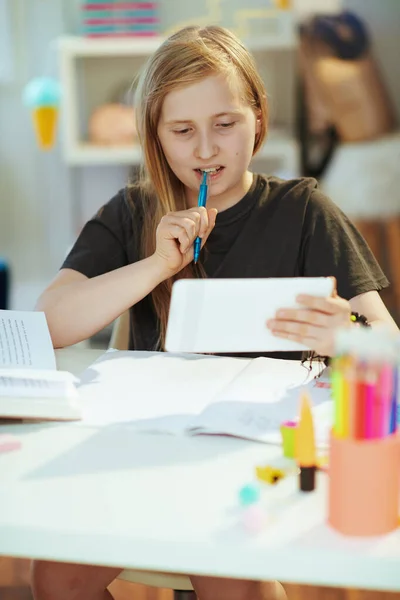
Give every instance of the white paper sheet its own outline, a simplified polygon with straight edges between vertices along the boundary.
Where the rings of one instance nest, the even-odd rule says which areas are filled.
[[[188,355],[182,356],[168,353],[148,352],[114,351],[105,354],[83,373],[80,390],[83,412],[83,424],[104,425],[129,422],[138,429],[149,431],[182,432],[193,416],[200,413],[209,403],[216,394],[221,391],[249,364],[250,360],[200,355]]]

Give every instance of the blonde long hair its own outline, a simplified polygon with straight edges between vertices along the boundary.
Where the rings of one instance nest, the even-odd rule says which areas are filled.
[[[252,107],[260,121],[260,129],[255,138],[253,155],[259,150],[265,138],[267,130],[268,112],[265,88],[252,56],[239,39],[227,29],[217,26],[210,26],[203,28],[192,26],[180,30],[167,39],[151,57],[139,78],[135,102],[137,131],[143,154],[143,166],[139,180],[130,186],[132,190],[139,190],[143,205],[143,224],[141,244],[141,259],[154,254],[156,243],[156,229],[161,219],[167,212],[186,209],[186,202],[184,186],[171,170],[164,155],[157,133],[163,102],[167,94],[173,90],[191,85],[209,76],[222,73],[228,75],[235,74],[241,80],[246,101]],[[152,300],[160,325],[159,347],[163,349],[164,345],[171,291],[173,280],[169,279],[160,284],[152,291]],[[192,264],[177,274],[177,278],[199,276]]]

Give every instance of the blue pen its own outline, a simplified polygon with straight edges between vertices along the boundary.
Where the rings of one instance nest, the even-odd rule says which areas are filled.
[[[207,172],[203,171],[203,178],[200,186],[198,198],[198,207],[205,207],[206,205],[208,189],[207,182]],[[200,237],[196,237],[194,244],[194,263],[196,264],[199,258],[200,254],[202,240]]]

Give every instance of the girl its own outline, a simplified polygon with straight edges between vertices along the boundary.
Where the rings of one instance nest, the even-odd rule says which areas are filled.
[[[332,355],[335,329],[351,325],[351,311],[364,314],[369,323],[384,323],[396,328],[377,291],[389,284],[363,239],[345,216],[319,191],[315,179],[286,180],[253,174],[248,170],[251,159],[263,144],[267,129],[267,106],[265,89],[250,54],[236,37],[223,28],[213,26],[202,29],[195,27],[185,28],[166,40],[149,61],[140,79],[137,92],[137,126],[144,157],[144,172],[140,181],[121,191],[86,224],[57,276],[40,297],[37,308],[45,312],[55,348],[67,346],[88,338],[109,324],[126,310],[130,309],[130,348],[138,350],[163,349],[171,288],[174,279],[185,277],[211,277],[334,276],[338,290],[329,298],[300,297],[301,310],[282,309],[267,325],[275,334],[307,344],[319,355]],[[37,561],[33,567],[33,588],[36,600],[85,599],[110,599],[106,586],[118,575],[119,570],[87,566],[54,564]],[[193,584],[200,600],[257,600],[281,597],[285,594],[278,584],[193,577]],[[197,208],[197,194],[204,169],[209,171],[210,190],[207,208]],[[203,248],[199,265],[193,265],[193,242],[198,235],[202,238]]]

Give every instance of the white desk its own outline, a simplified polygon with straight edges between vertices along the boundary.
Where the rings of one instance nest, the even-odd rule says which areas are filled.
[[[342,537],[325,526],[326,475],[320,476],[317,492],[303,495],[298,492],[296,478],[288,478],[275,487],[266,489],[263,501],[271,503],[271,523],[259,536],[247,534],[238,523],[237,490],[252,478],[254,466],[281,454],[279,448],[228,438],[207,436],[194,438],[136,434],[121,426],[99,429],[61,424],[29,425],[0,426],[0,431],[7,431],[20,437],[23,444],[22,450],[0,455],[0,555],[49,559],[169,572],[175,572],[262,579],[275,579],[288,582],[400,591],[400,530],[386,537],[363,540]],[[99,355],[98,351],[79,349],[57,351],[58,367],[79,373]]]

